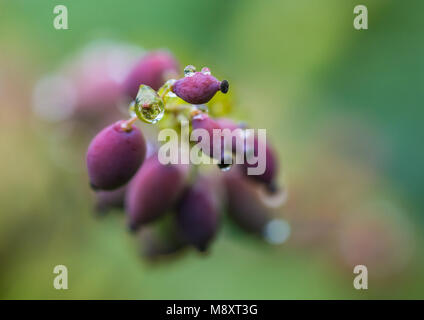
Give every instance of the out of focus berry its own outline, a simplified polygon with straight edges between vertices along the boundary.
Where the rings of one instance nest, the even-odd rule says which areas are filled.
[[[218,230],[219,220],[219,205],[217,196],[207,178],[200,176],[193,185],[188,188],[183,195],[179,203],[177,211],[177,224],[184,239],[200,251],[205,251],[216,234]]]
[[[157,154],[155,154],[147,159],[134,178],[130,183],[125,202],[125,206],[128,216],[128,222],[130,229],[135,230],[142,225],[155,221],[164,215],[172,206],[182,192],[187,173],[187,167],[183,165],[164,165],[160,163]]]
[[[140,85],[144,84],[156,90],[157,90],[170,78],[176,77],[179,73],[179,66],[176,60],[172,54],[166,51],[154,51],[141,58],[141,59],[135,66],[129,74],[125,82],[125,92],[130,98],[134,99],[138,91]]]
[[[117,188],[127,183],[137,171],[144,159],[146,151],[146,142],[140,130],[132,124],[130,128],[124,128],[125,121],[118,121],[99,132],[89,145],[86,157],[88,172],[90,183],[93,189],[112,190]]]
[[[236,166],[228,172],[223,174],[227,193],[228,209],[228,214],[236,224],[246,231],[258,234],[262,234],[266,225],[271,219],[271,215],[269,210],[260,200],[256,184],[248,179],[242,174],[241,174]]]
[[[99,191],[95,193],[96,199],[96,209],[99,214],[105,214],[110,210],[116,208],[120,209],[124,207],[124,202],[127,185],[114,190],[108,191]]]

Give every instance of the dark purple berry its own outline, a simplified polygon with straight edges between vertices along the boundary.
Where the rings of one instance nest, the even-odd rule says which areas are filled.
[[[248,168],[255,168],[259,165],[258,161],[252,164],[248,163],[247,159],[248,155],[246,154],[245,160],[243,165],[244,171],[248,177],[254,180],[265,184],[269,192],[273,192],[277,191],[276,180],[275,182],[278,172],[278,159],[276,154],[273,148],[266,141],[262,141],[255,136],[252,150],[247,150],[246,153],[250,152],[254,153],[255,157],[258,156],[259,150],[261,150],[260,145],[261,143],[265,151],[265,155],[266,159],[265,164],[265,169],[262,174],[256,175],[248,174]]]
[[[244,141],[245,141],[243,129],[241,125],[228,118],[219,118],[215,120],[221,128],[223,131],[223,135],[225,135],[224,129],[228,129],[230,131],[231,135],[231,143],[229,147],[225,146],[234,153],[238,151],[242,153],[241,155],[244,157]],[[239,141],[240,149],[241,150],[237,150],[237,141]],[[223,141],[225,142],[225,138]]]
[[[125,203],[126,210],[128,214],[128,223],[131,230],[136,230],[140,226],[155,221],[169,210],[183,190],[187,171],[187,167],[183,165],[176,165],[170,164],[164,165],[160,163],[156,154],[147,159],[134,178],[131,182],[126,196]]]
[[[195,183],[185,191],[179,203],[177,213],[177,224],[183,238],[189,243],[195,247],[200,251],[206,251],[207,248],[217,232],[219,221],[219,205],[217,195],[208,180],[204,177],[199,177]]]
[[[221,136],[221,127],[218,122],[211,118],[208,114],[200,112],[192,117],[192,130],[203,129],[207,131],[209,139],[208,141],[202,141],[204,137],[200,136],[197,142],[201,146],[204,153],[210,157],[214,157],[221,161],[220,163],[224,164],[224,142]],[[221,146],[215,144],[213,140],[218,141],[214,139],[214,130],[220,130],[216,133],[220,136],[216,139],[221,139]]]
[[[228,90],[228,82],[225,80],[221,82],[211,75],[200,72],[195,72],[190,76],[186,76],[183,78],[178,80],[173,84],[172,91],[178,96],[185,101],[192,104],[203,104],[209,102],[218,90],[224,89],[225,94]]]
[[[149,53],[145,56],[137,63],[128,76],[125,83],[125,91],[128,96],[134,99],[136,96],[140,85],[143,84],[149,86],[155,90],[158,90],[170,77],[177,76],[180,69],[178,64],[173,55],[166,51],[157,51]]]
[[[132,125],[129,129],[121,127],[126,121],[118,121],[99,132],[89,145],[86,157],[89,178],[91,186],[96,190],[113,190],[127,183],[137,171],[144,159],[146,151],[146,142],[140,130],[136,127]]]
[[[257,187],[254,183],[241,174],[237,167],[233,167],[228,173],[223,174],[227,192],[228,214],[232,219],[238,225],[243,229],[248,232],[259,234],[263,232],[266,225],[270,220],[271,216],[269,211],[260,200]]]

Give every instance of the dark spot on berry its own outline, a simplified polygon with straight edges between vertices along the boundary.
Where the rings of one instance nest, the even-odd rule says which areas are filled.
[[[273,194],[277,193],[279,189],[275,182],[272,182],[266,185],[266,187],[267,191],[271,194]]]
[[[220,85],[220,89],[223,94],[224,92],[224,94],[228,92],[229,88],[229,84],[227,80],[223,80]]]

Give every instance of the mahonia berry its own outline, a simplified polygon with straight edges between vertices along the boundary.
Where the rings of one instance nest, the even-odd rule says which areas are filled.
[[[163,216],[172,206],[184,188],[184,184],[187,173],[187,166],[170,164],[164,165],[159,160],[156,153],[146,160],[144,164],[137,173],[131,182],[125,200],[125,207],[128,214],[128,225],[131,230],[137,230],[140,226],[154,221]]]
[[[188,103],[198,105],[206,103],[212,99],[216,92],[220,91],[224,93],[228,93],[229,85],[227,80],[219,81],[214,77],[210,73],[210,72],[203,69],[202,72],[188,72],[184,78],[178,80],[174,83],[172,87],[172,91],[179,97]]]
[[[239,168],[235,167],[223,175],[227,193],[228,215],[236,224],[246,231],[251,233],[260,234],[263,232],[266,225],[271,219],[269,210],[260,200],[258,194],[256,184],[251,181],[238,170]]]
[[[242,144],[244,156],[244,162],[241,166],[244,173],[250,178],[263,184],[267,187],[268,191],[273,192],[277,191],[277,188],[275,180],[278,173],[278,159],[275,151],[269,143],[261,140],[255,135],[253,138],[253,146],[248,146],[246,136],[244,130],[246,126],[243,124],[236,124],[233,120],[226,118],[220,118],[215,120],[222,129],[228,129],[233,133],[232,137],[231,148],[233,152],[240,152],[237,148],[237,139],[244,142]],[[266,159],[265,164],[265,170],[262,174],[256,175],[248,175],[248,168],[252,168],[257,167],[258,162],[250,164],[247,160],[249,153],[253,154],[257,156],[262,147],[265,151],[265,155]],[[266,144],[261,146],[260,144]]]
[[[144,159],[146,151],[146,143],[144,137],[139,129],[133,125],[127,126],[126,121],[121,120],[105,128],[99,132],[89,145],[86,157],[88,172],[90,183],[93,189],[108,190],[112,190],[122,186],[128,182],[137,171]]]
[[[258,166],[257,162],[252,164],[248,163],[247,159],[248,155],[245,154],[245,160],[242,166],[244,172],[249,178],[264,184],[267,188],[269,192],[273,193],[277,191],[278,189],[275,181],[278,173],[278,161],[276,153],[269,143],[265,141],[260,140],[256,135],[253,140],[253,150],[245,150],[245,153],[251,152],[257,156],[260,149],[259,144],[264,144],[265,154],[266,159],[265,164],[265,169],[263,173],[258,175],[248,175],[248,168],[254,168]]]
[[[202,141],[203,137],[199,137],[198,143],[202,146],[203,150],[208,156],[213,157],[214,153],[214,143],[213,130],[222,130],[219,124],[207,114],[199,111],[196,111],[192,118],[191,124],[193,130],[202,129],[207,131],[209,139],[209,141]]]
[[[219,223],[219,207],[218,200],[211,185],[213,185],[204,177],[200,176],[193,185],[187,188],[179,202],[176,217],[178,226],[182,236],[187,242],[202,252],[206,250],[217,232]]]
[[[217,118],[215,120],[221,128],[223,130],[227,129],[231,132],[232,136],[232,140],[229,149],[234,153],[238,152],[237,147],[237,141],[240,141],[242,150],[238,150],[243,153],[243,157],[244,155],[245,143],[244,139],[245,135],[244,132],[244,126],[241,124],[237,124],[236,122],[231,119],[227,118]]]
[[[209,141],[202,141],[203,137],[201,135],[197,141],[202,148],[203,152],[210,157],[214,157],[218,162],[218,166],[223,170],[229,169],[232,163],[232,159],[231,152],[226,152],[223,136],[221,136],[221,131],[217,133],[219,134],[216,139],[220,139],[220,146],[215,144],[216,140],[214,138],[213,131],[222,129],[220,125],[217,121],[213,119],[207,114],[196,110],[192,118],[192,129],[205,129],[208,133]]]
[[[166,51],[155,51],[149,53],[138,62],[129,74],[125,82],[125,93],[134,100],[140,85],[144,84],[156,90],[157,90],[170,78],[177,76],[179,73],[180,68],[178,63],[172,54]]]

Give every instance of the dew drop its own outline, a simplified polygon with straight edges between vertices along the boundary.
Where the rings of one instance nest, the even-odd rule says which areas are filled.
[[[226,172],[224,171],[229,171],[232,165],[233,164],[229,164],[222,163],[218,164],[218,167],[221,171]]]
[[[225,152],[219,164],[218,162],[218,168],[222,171],[228,171],[232,167],[233,161],[232,154],[226,151]]]
[[[211,72],[209,68],[207,67],[203,67],[201,70],[202,73],[206,75],[211,75]]]
[[[193,65],[189,65],[184,68],[184,75],[185,77],[189,77],[194,75],[196,71],[196,69]]]
[[[208,106],[206,104],[203,104],[199,105],[194,105],[194,106],[196,109],[201,111],[204,112],[208,113],[209,111]]]
[[[267,242],[271,243],[276,245],[284,243],[289,237],[291,233],[291,229],[289,223],[286,221],[282,219],[273,219],[267,223],[264,229],[263,235]]]
[[[136,104],[135,100],[131,102],[129,108],[129,113],[131,117],[137,116],[136,115],[135,109],[136,105]]]
[[[149,123],[155,123],[162,119],[164,112],[164,105],[163,101],[156,92],[150,87],[146,85],[140,85],[135,102],[134,111],[138,118],[143,121]],[[131,108],[130,111],[131,114]]]

